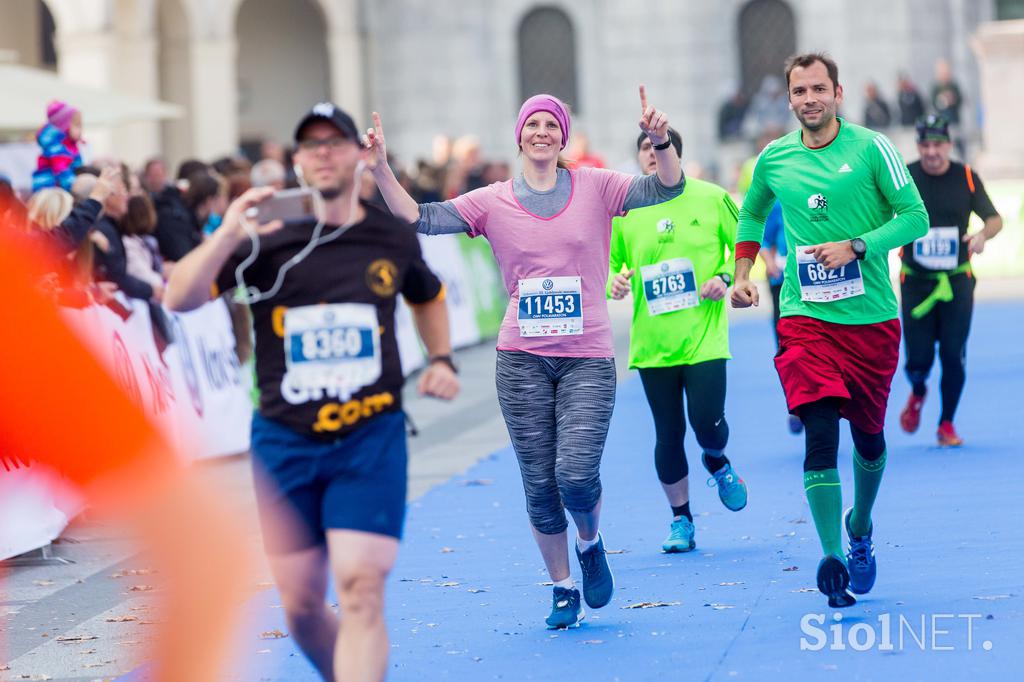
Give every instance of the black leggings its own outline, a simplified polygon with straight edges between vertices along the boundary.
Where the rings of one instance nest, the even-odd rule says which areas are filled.
[[[686,477],[689,471],[684,446],[686,423],[683,412],[683,394],[685,390],[687,413],[700,447],[718,454],[726,447],[729,431],[724,415],[726,387],[726,359],[718,359],[690,365],[639,369],[640,378],[654,419],[656,434],[655,461],[659,480],[665,484],[674,484]]]
[[[949,277],[953,293],[953,301],[940,302],[926,315],[920,319],[914,319],[910,311],[927,297],[935,287],[935,281],[907,275],[901,285],[904,338],[907,358],[905,369],[916,396],[924,396],[925,383],[933,365],[937,342],[942,372],[940,386],[942,401],[941,421],[952,421],[954,417],[965,383],[966,346],[973,310],[973,294],[976,280],[965,273]]]
[[[839,412],[842,405],[842,398],[825,398],[804,405],[797,409],[805,428],[805,451],[804,472],[837,468],[839,441]],[[868,434],[851,423],[850,427],[855,449],[865,460],[875,461],[884,453],[886,446],[883,432]]]

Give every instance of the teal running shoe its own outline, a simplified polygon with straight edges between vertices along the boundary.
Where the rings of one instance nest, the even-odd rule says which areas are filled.
[[[746,506],[748,497],[745,483],[732,468],[731,464],[727,464],[707,478],[707,484],[710,488],[717,486],[720,500],[725,507],[732,511],[740,511]],[[706,453],[702,458],[707,469]]]
[[[614,580],[607,561],[603,540],[603,536],[599,533],[597,543],[585,552],[580,552],[578,545],[576,547],[576,553],[582,569],[582,594],[587,605],[595,609],[600,608],[608,604],[614,591]]]
[[[850,579],[850,591],[856,594],[866,594],[871,590],[876,580],[877,568],[872,538],[873,524],[865,536],[857,537],[851,531],[850,520],[852,513],[852,507],[845,512],[844,523],[849,539],[848,551],[846,555]]]
[[[817,571],[817,584],[819,591],[828,596],[828,605],[832,608],[842,608],[851,606],[856,603],[855,597],[847,591],[851,579],[847,568],[843,561],[837,556],[831,554],[824,557],[819,564]]]
[[[678,520],[674,520],[671,525],[671,530],[669,536],[663,543],[662,548],[665,553],[677,553],[688,552],[695,549],[695,542],[694,538],[695,530],[694,524],[686,517],[682,517]]]
[[[585,612],[582,606],[579,590],[574,588],[568,589],[556,586],[553,588],[552,609],[550,614],[545,621],[548,629],[565,629],[578,627],[585,616]]]

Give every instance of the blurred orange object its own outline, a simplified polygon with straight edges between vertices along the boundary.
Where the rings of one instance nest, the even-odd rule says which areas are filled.
[[[238,531],[212,493],[194,479],[157,431],[62,320],[52,300],[38,284],[50,268],[40,253],[8,226],[0,225],[0,271],[5,275],[0,301],[5,325],[0,344],[0,457],[11,463],[31,460],[51,467],[79,486],[94,510],[135,524],[167,586],[161,617],[164,624],[153,653],[156,680],[218,680],[222,654],[249,581],[246,569],[250,565]]]

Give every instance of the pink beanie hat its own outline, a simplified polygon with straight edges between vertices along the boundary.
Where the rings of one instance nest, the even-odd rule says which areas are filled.
[[[515,136],[517,147],[520,143],[522,130],[530,116],[541,111],[550,113],[557,121],[561,128],[563,136],[560,149],[564,149],[569,138],[571,118],[567,106],[556,97],[546,94],[540,94],[531,97],[523,103],[518,116],[515,131]]]
[[[48,122],[61,131],[67,133],[73,119],[78,110],[72,106],[60,100],[52,100],[47,107],[47,116]]]

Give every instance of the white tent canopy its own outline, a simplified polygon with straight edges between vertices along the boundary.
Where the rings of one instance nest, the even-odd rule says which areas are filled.
[[[45,122],[47,104],[54,99],[63,100],[82,111],[87,127],[108,126],[139,121],[147,121],[180,117],[183,113],[181,107],[160,101],[109,91],[98,90],[69,83],[53,73],[20,65],[0,63],[0,90],[3,94],[0,109],[0,131],[35,131]]]

